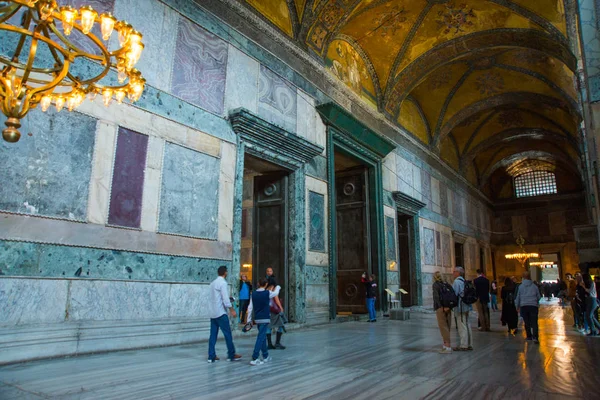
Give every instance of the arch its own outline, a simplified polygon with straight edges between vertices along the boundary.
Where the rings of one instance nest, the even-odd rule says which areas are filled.
[[[401,58],[397,58],[391,71],[389,80],[384,97],[385,110],[392,116],[396,115],[401,102],[429,73],[441,66],[455,59],[479,49],[499,47],[521,47],[541,51],[554,57],[565,64],[570,69],[575,72],[577,65],[577,60],[566,44],[559,42],[552,35],[532,29],[496,29],[482,32],[477,32],[448,41],[430,50],[408,65],[405,69],[398,73]],[[393,77],[393,82],[389,81]]]
[[[581,120],[581,117],[578,110],[572,108],[571,105],[560,99],[537,93],[527,92],[509,92],[484,99],[473,104],[457,113],[442,127],[434,138],[432,148],[437,149],[445,137],[448,136],[455,127],[467,118],[477,113],[485,110],[508,105],[513,105],[521,103],[545,104],[554,107],[558,107]]]
[[[532,128],[511,128],[498,133],[492,137],[480,143],[462,155],[460,168],[463,172],[470,162],[474,160],[479,153],[483,151],[494,147],[500,144],[512,142],[523,139],[549,141],[560,146],[565,144],[572,147],[580,157],[581,153],[577,139],[544,129]]]

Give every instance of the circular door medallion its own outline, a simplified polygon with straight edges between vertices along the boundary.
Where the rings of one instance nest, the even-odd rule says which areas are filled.
[[[265,196],[269,197],[273,195],[276,191],[277,189],[275,184],[271,184],[266,187],[265,186],[264,192],[263,190]]]
[[[358,289],[356,285],[354,284],[350,284],[346,287],[345,292],[346,296],[350,298],[355,298],[358,293]]]
[[[354,194],[356,190],[356,188],[354,184],[352,183],[346,183],[343,188],[343,191],[346,196],[349,196]]]

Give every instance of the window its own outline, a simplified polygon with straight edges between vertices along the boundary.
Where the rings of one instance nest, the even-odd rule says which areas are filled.
[[[517,198],[557,193],[556,182],[556,178],[554,173],[549,171],[532,171],[518,176],[514,178],[515,192]]]

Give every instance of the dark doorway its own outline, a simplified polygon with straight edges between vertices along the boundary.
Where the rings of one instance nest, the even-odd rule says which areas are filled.
[[[246,274],[256,284],[259,278],[266,276],[266,268],[272,268],[277,282],[281,287],[280,298],[283,304],[288,303],[288,239],[288,172],[273,164],[247,155],[244,160],[244,193],[242,207],[242,231],[241,272]]]
[[[459,266],[465,268],[464,261],[464,244],[455,242],[454,246],[455,254],[455,266]]]
[[[369,274],[373,273],[371,251],[371,226],[369,214],[369,188],[368,169],[352,157],[335,152],[335,183],[336,219],[337,283],[338,287],[337,313],[366,313],[365,298],[365,291],[360,281],[361,275],[365,272]]]
[[[495,252],[491,252],[492,268],[494,281],[495,280],[497,279],[496,264],[495,256]]]
[[[411,226],[413,222],[413,217],[404,214],[398,213],[397,217],[398,225],[398,244],[400,260],[399,268],[401,289],[409,293],[401,295],[402,307],[409,307],[417,304],[415,282],[415,264],[411,252],[411,245],[413,241],[411,234]]]

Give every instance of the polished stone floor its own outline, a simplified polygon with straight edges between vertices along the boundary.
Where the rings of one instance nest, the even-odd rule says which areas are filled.
[[[257,399],[294,399],[317,398],[346,399],[505,399],[544,399],[575,398],[600,399],[600,338],[584,337],[572,329],[570,311],[550,303],[542,307],[540,318],[540,345],[526,342],[523,337],[508,337],[499,323],[500,313],[492,313],[493,333],[478,332],[473,317],[475,351],[446,355],[438,354],[439,334],[432,314],[412,314],[410,321],[351,322],[295,331],[283,336],[288,349],[272,351],[273,363],[255,367],[248,365],[254,337],[249,335],[237,339],[238,352],[244,355],[244,362],[206,364],[206,344],[121,352],[41,361],[0,367],[0,399]],[[225,359],[225,345],[220,341],[217,347],[221,357]]]

